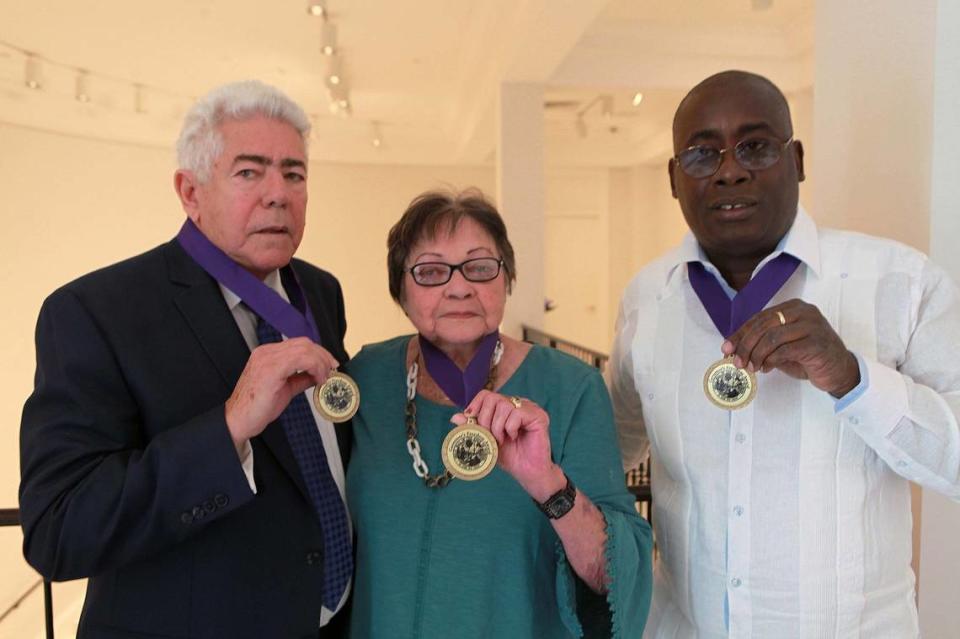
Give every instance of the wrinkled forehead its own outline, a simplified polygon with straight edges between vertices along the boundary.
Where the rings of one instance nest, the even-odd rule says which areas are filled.
[[[765,83],[749,79],[739,79],[699,86],[689,93],[678,107],[673,124],[673,143],[676,152],[702,140],[736,138],[751,132],[762,132],[784,140],[792,135],[789,108],[779,92]]]

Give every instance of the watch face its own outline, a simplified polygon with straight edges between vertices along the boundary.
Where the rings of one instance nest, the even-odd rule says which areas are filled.
[[[553,497],[545,506],[545,510],[549,517],[556,519],[561,517],[567,513],[573,508],[574,502],[573,496],[563,493]]]

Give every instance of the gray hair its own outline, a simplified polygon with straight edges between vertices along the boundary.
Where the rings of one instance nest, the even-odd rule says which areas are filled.
[[[278,89],[259,81],[251,80],[223,85],[213,90],[195,103],[186,116],[176,146],[179,169],[192,171],[201,182],[205,182],[209,177],[214,162],[223,150],[223,139],[218,126],[228,119],[241,120],[261,115],[283,121],[294,127],[300,133],[306,149],[311,124],[304,110]]]

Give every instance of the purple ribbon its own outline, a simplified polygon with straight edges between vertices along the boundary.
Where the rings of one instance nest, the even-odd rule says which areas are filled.
[[[707,271],[699,261],[688,262],[689,279],[693,288],[718,330],[726,338],[735,332],[750,318],[763,309],[786,282],[800,264],[800,260],[792,255],[783,253],[766,263],[760,270],[735,297],[731,300],[715,276]]]
[[[491,358],[500,335],[497,330],[483,337],[477,350],[471,360],[463,371],[442,351],[421,335],[419,337],[420,350],[423,355],[426,368],[430,375],[451,401],[463,409],[485,385],[489,374]]]
[[[235,294],[260,317],[288,338],[307,336],[319,345],[320,337],[310,308],[307,303],[295,274],[289,264],[280,269],[281,281],[290,298],[292,304],[283,299],[279,294],[238,264],[206,237],[188,217],[176,238],[178,242],[188,255],[212,277]]]

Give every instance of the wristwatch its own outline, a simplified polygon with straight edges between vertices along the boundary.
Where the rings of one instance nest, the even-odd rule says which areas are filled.
[[[576,488],[568,477],[564,474],[567,482],[565,487],[548,498],[545,502],[541,503],[534,500],[534,502],[542,512],[552,519],[559,519],[568,513],[574,506],[576,494]]]

